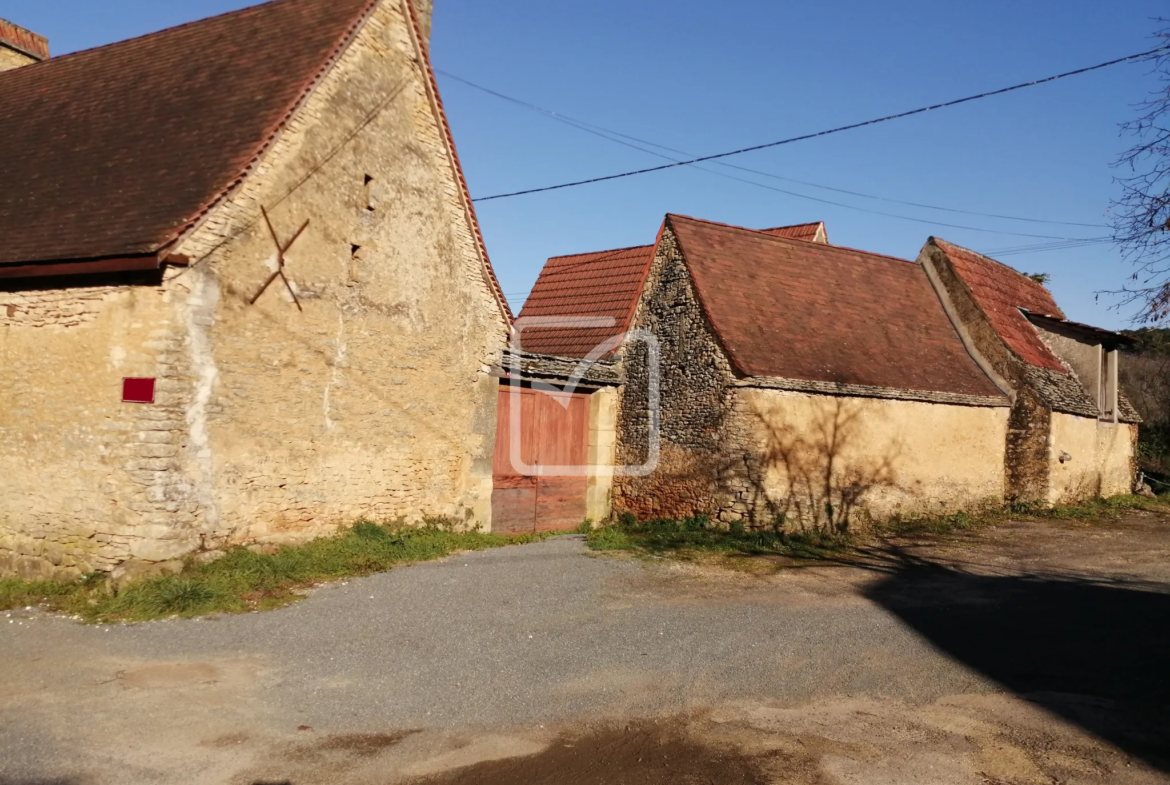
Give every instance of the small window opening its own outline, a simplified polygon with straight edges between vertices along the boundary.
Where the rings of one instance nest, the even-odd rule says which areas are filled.
[[[351,259],[356,259],[361,248],[361,246],[356,244],[351,244]]]
[[[373,184],[374,179],[371,175],[367,174],[364,177],[365,197],[366,205],[365,210],[371,212],[376,210]]]

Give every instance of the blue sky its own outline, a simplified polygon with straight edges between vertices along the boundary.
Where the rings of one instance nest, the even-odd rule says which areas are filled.
[[[433,58],[437,68],[556,112],[689,153],[708,154],[806,133],[1025,81],[1149,49],[1162,4],[1151,0],[1027,0],[939,3],[934,0],[709,3],[695,0],[595,0],[589,4],[523,0],[436,0]],[[894,199],[977,212],[1086,224],[1105,224],[1115,173],[1109,163],[1128,145],[1117,128],[1154,84],[1146,65],[1119,65],[1104,71],[879,126],[733,158],[733,163],[781,177]],[[482,203],[477,207],[494,267],[517,310],[547,256],[652,242],[665,212],[676,212],[755,228],[824,219],[835,243],[913,259],[929,234],[985,251],[1052,242],[1003,232],[1066,238],[1101,237],[1107,228],[1024,222],[945,212],[868,199],[742,172],[727,173],[808,196],[918,219],[909,221],[787,195],[689,167],[573,189]],[[473,196],[483,196],[655,165],[660,159],[591,135],[440,76],[441,90]],[[0,15],[49,37],[54,54],[87,48],[251,4],[229,0],[2,0]],[[1121,287],[1130,272],[1112,246],[1098,245],[1071,250],[1002,257],[1018,269],[1051,273],[1051,287],[1070,318],[1113,327],[1125,326],[1132,311],[1111,309],[1114,299],[1096,292]]]

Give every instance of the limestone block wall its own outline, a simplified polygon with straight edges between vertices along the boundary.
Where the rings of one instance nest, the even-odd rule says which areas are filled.
[[[109,569],[129,557],[163,560],[190,549],[198,541],[189,534],[201,517],[198,491],[185,477],[188,458],[183,448],[188,430],[186,415],[190,378],[181,313],[185,305],[182,293],[140,278],[135,284],[106,284],[61,290],[25,286],[0,292],[0,416],[0,573],[15,573],[25,577],[74,576],[93,570]],[[123,377],[159,378],[154,405],[121,403]]]
[[[8,70],[26,66],[39,61],[13,49],[0,45],[0,71]]]
[[[1054,412],[1052,416],[1050,462],[1051,483],[1048,501],[1052,503],[1072,503],[1099,496],[1110,496],[1130,493],[1133,489],[1135,466],[1136,425],[1104,422],[1091,418]]]
[[[770,521],[782,516],[789,522],[840,530],[895,516],[938,514],[1002,505],[1005,481],[1003,453],[1010,413],[1007,407],[966,406],[918,401],[821,395],[773,389],[738,388],[728,423],[726,453],[743,457],[730,463],[737,468],[726,481],[734,494],[732,505],[719,513],[724,520]]]
[[[421,43],[401,1],[386,0],[244,180],[180,240],[174,252],[193,260],[190,268],[168,268],[164,280],[116,279],[92,287],[0,293],[0,483],[0,571],[42,574],[107,570],[130,557],[160,561],[232,543],[300,541],[362,518],[412,520],[440,514],[485,527],[489,522],[497,379],[489,374],[507,339],[507,319],[488,280],[454,165],[420,61]],[[276,249],[259,209],[264,205],[282,242],[309,223],[288,252],[286,272],[304,311],[299,310],[278,278],[252,306],[249,302],[276,266]],[[124,404],[119,400],[123,375],[157,378],[156,404]]]

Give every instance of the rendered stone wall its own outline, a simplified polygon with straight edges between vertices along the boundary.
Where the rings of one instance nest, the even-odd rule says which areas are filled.
[[[13,49],[0,45],[0,71],[9,70],[38,62],[37,60]]]
[[[922,251],[918,260],[924,267],[955,321],[965,342],[977,353],[979,361],[1011,388],[1014,394],[1005,448],[1006,498],[1015,501],[1039,501],[1047,498],[1049,491],[1049,409],[1032,387],[1031,381],[1040,372],[1034,373],[1008,349],[942,251],[929,243]]]
[[[597,390],[590,395],[589,406],[589,439],[587,459],[590,469],[586,494],[586,518],[596,524],[608,519],[612,511],[613,466],[616,457],[618,396],[616,388],[606,387]]]
[[[1052,446],[1050,470],[1052,478],[1049,503],[1073,503],[1099,496],[1112,496],[1132,492],[1134,481],[1136,426],[1123,423],[1115,424],[1058,412],[1052,414],[1051,441]]]
[[[1005,480],[1003,453],[1010,411],[1005,407],[965,406],[917,401],[821,395],[770,389],[739,388],[728,424],[727,452],[744,456],[731,464],[743,468],[727,481],[734,491],[734,502],[720,513],[722,520],[768,522],[781,518],[805,526],[843,530],[892,517],[939,514],[1002,505]]]
[[[1138,426],[1120,424],[1097,445],[1098,421],[1097,395],[1099,346],[1041,329],[1040,338],[1074,371],[1068,375],[1022,363],[1002,342],[941,250],[928,243],[918,259],[932,275],[957,318],[966,337],[984,361],[1011,386],[1015,392],[1006,447],[1007,498],[1012,501],[1052,503],[1087,498],[1097,493],[1107,495],[1132,491],[1133,461]],[[1059,460],[1062,442],[1072,443],[1083,454],[1094,454],[1091,468],[1062,465]],[[1127,415],[1131,407],[1119,400],[1120,413]],[[1086,490],[1098,485],[1100,489],[1092,494]]]
[[[0,570],[36,573],[109,569],[129,558],[162,561],[232,543],[297,541],[325,534],[356,520],[451,516],[475,526],[489,524],[497,380],[489,374],[505,342],[508,324],[488,283],[401,3],[387,0],[245,181],[174,249],[196,261],[190,269],[169,269],[165,282],[121,283],[43,293],[0,293],[0,352],[6,372],[0,380],[0,470],[5,478],[0,505]],[[281,239],[286,241],[307,218],[309,226],[287,254],[287,274],[299,294],[301,313],[278,279],[253,306],[247,303],[275,267],[275,248],[258,209],[265,204]],[[122,376],[157,377],[159,398],[153,406],[120,403]]]

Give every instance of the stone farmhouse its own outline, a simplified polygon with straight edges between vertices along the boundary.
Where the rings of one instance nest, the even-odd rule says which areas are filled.
[[[0,573],[70,576],[129,563],[159,563],[230,544],[297,541],[327,533],[356,520],[446,516],[485,527],[490,521],[498,377],[491,372],[508,340],[511,315],[490,267],[428,60],[429,0],[280,0],[96,49],[51,59],[44,39],[4,22],[0,35],[0,229]]]
[[[602,354],[614,410],[610,454],[616,466],[640,466],[656,451],[657,468],[645,474],[590,470],[609,487],[612,510],[644,517],[708,515],[763,525],[782,518],[840,529],[867,520],[979,508],[1011,500],[1056,502],[1131,490],[1137,415],[1116,389],[1118,334],[1067,322],[1043,286],[999,263],[931,237],[917,263],[830,245],[822,223],[758,231],[668,214],[654,245],[550,259],[517,320],[522,371],[530,381],[565,376],[555,358],[578,359]],[[642,342],[620,337],[632,329],[647,331],[659,342],[655,363]],[[657,385],[659,442],[651,443],[652,389]],[[606,317],[611,326],[592,326],[587,317]],[[594,498],[590,510],[610,511]]]

